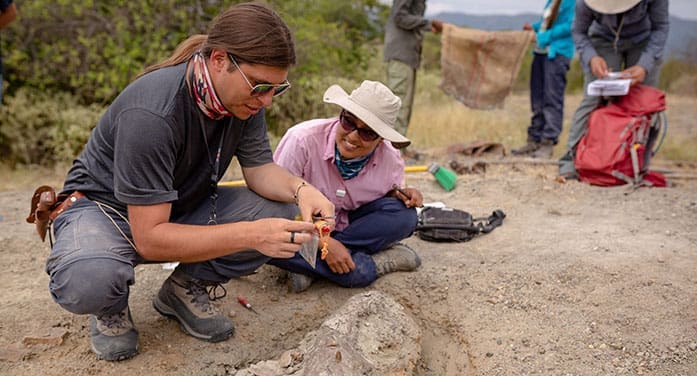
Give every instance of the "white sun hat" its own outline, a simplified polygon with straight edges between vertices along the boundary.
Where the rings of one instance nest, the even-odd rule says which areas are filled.
[[[349,95],[345,90],[338,85],[332,85],[324,93],[324,102],[336,104],[350,112],[361,120],[381,137],[386,140],[390,141],[394,147],[400,149],[409,145],[412,142],[394,129],[394,126],[401,103],[400,98],[393,94],[390,89],[380,82],[364,80],[362,84]]]
[[[642,1],[640,0],[584,0],[587,6],[593,10],[600,13],[607,14],[616,14],[625,12],[629,10]]]

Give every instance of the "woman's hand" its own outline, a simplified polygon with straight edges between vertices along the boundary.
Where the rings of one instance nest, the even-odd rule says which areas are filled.
[[[350,253],[344,245],[336,239],[330,238],[329,241],[329,252],[325,260],[332,272],[339,274],[345,274],[355,269],[355,264],[352,259]]]
[[[423,197],[420,191],[414,188],[402,188],[396,187],[393,191],[393,195],[404,202],[405,206],[409,208],[414,207],[423,207]]]

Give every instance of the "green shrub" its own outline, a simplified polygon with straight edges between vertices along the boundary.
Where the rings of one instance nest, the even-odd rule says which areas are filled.
[[[13,166],[17,164],[34,164],[51,166],[58,162],[68,161],[77,156],[88,138],[91,130],[105,109],[99,105],[82,106],[78,102],[78,98],[68,93],[55,93],[22,87],[12,95],[4,98],[5,103],[0,109],[0,148],[3,161]]]
[[[3,50],[5,54],[5,79],[9,81],[7,96],[22,87],[71,93],[82,103],[110,103],[121,90],[144,68],[169,56],[176,46],[188,36],[205,32],[210,22],[221,10],[241,1],[217,0],[198,2],[179,0],[161,0],[149,2],[109,2],[54,0],[38,0],[22,4],[21,17],[3,32]],[[268,0],[272,7],[278,11],[291,29],[296,40],[297,66],[292,69],[289,78],[293,85],[292,92],[277,101],[285,105],[269,109],[268,121],[272,130],[285,130],[289,125],[311,117],[319,113],[315,108],[322,105],[321,96],[333,77],[356,79],[362,78],[377,50],[376,41],[382,41],[383,25],[390,8],[376,0],[358,0],[349,2],[328,0]]]

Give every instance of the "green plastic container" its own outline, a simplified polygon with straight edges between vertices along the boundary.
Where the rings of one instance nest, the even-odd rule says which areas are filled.
[[[455,188],[457,180],[457,176],[455,172],[451,170],[441,166],[436,163],[431,163],[428,168],[428,170],[435,178],[439,184],[443,188],[447,191],[451,191]]]

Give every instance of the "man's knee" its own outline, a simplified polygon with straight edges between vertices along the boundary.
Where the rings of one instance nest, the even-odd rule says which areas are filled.
[[[100,258],[83,259],[74,261],[52,272],[49,287],[53,299],[62,307],[68,311],[77,314],[101,314],[117,312],[124,309],[128,303],[129,285],[134,284],[134,267],[129,263],[109,257],[98,257]]]

